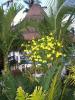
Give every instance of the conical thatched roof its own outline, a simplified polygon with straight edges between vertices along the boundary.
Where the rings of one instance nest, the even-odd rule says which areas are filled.
[[[36,20],[42,20],[46,15],[46,14],[40,5],[36,4],[33,4],[29,11],[28,12],[28,13],[25,18],[26,19],[31,20],[29,19]]]
[[[29,11],[28,12],[25,18],[25,20],[32,20],[39,21],[43,20],[46,15],[46,14],[40,5],[36,4],[33,4]],[[32,27],[28,27],[28,29],[24,32],[23,33],[23,38],[26,40],[30,40],[35,39],[40,37],[39,32],[34,29],[36,28]]]
[[[39,38],[40,36],[37,31],[36,31],[34,27],[28,27],[27,29],[22,35],[24,39],[25,40],[27,40],[31,41],[33,39]]]

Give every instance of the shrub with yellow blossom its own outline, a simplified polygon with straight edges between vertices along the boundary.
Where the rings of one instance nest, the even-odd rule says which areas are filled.
[[[28,45],[24,45],[22,44],[26,49],[23,51],[28,52],[27,55],[29,58],[31,60],[36,62],[47,63],[54,60],[54,59],[58,59],[59,58],[63,55],[62,50],[63,47],[62,42],[59,41],[55,39],[52,33],[51,33],[47,36],[42,36],[42,38],[37,39],[39,40],[34,40],[34,39],[30,42],[28,42]]]

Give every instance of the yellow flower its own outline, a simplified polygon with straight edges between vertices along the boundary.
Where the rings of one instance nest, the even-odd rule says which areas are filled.
[[[40,62],[42,62],[42,59],[39,59]]]
[[[60,46],[61,46],[61,43],[58,42],[57,45]]]
[[[52,60],[53,60],[53,57],[49,58]]]
[[[51,40],[54,40],[54,37],[51,37]]]
[[[48,47],[47,46],[44,48],[48,50]]]
[[[49,45],[52,49],[54,45],[53,43],[52,43],[48,43],[48,47]]]
[[[45,40],[44,36],[41,40]]]
[[[34,42],[33,45],[36,45],[36,42]]]
[[[53,35],[53,33],[50,33],[50,35]]]
[[[28,52],[28,50],[24,50],[24,52]]]
[[[36,55],[32,55],[34,56],[32,57],[36,59]]]
[[[53,55],[55,52],[55,50],[52,50]]]
[[[51,57],[51,54],[47,54],[47,58]]]
[[[38,54],[37,57],[37,58],[41,58]]]
[[[35,42],[34,38],[32,41],[33,42]]]
[[[38,48],[36,46],[32,48],[32,51],[36,50]]]
[[[51,37],[47,36],[45,37],[48,39]]]
[[[44,45],[42,44],[39,46],[43,49],[44,49]]]
[[[21,44],[21,47],[25,46],[23,45],[25,44]]]
[[[63,54],[61,52],[57,52],[56,55],[57,58]]]
[[[35,61],[38,61],[38,59],[35,59]]]
[[[46,63],[48,61],[44,60],[43,59],[43,63]]]

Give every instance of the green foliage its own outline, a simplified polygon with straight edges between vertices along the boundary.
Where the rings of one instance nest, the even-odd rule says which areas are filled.
[[[24,95],[26,94],[22,88],[21,86],[17,89],[17,93],[16,100],[35,100],[44,100],[46,96],[45,91],[44,93],[43,89],[46,90],[47,94],[47,100],[60,100],[60,98],[61,94],[66,94],[65,93],[63,90],[64,93],[61,93],[61,84],[60,86],[61,82],[59,72],[60,71],[58,67],[56,66],[53,66],[45,75],[43,79],[41,80],[42,82],[42,87],[36,87],[34,91],[31,95]],[[31,44],[33,44],[26,47],[29,51],[31,48],[32,54],[28,56],[31,56],[34,61],[46,63],[51,61],[53,63],[54,60],[58,61],[57,59],[62,55],[61,50],[62,46],[59,40],[56,41],[54,37],[51,37],[51,33],[50,36],[43,37],[37,41],[35,41],[33,40]],[[0,48],[3,52],[5,57],[7,55],[9,50],[10,50],[11,46],[11,45],[16,37],[18,36],[18,34],[24,30],[26,29],[24,28],[23,30],[23,26],[27,25],[26,27],[30,24],[28,23],[25,24],[24,22],[20,24],[15,27],[14,32],[13,29],[11,26],[11,23],[16,13],[15,14],[16,9],[13,7],[9,9],[8,13],[4,14],[3,8],[2,10],[0,7]],[[56,38],[58,35],[59,39],[63,38],[61,37],[63,33],[66,33],[67,28],[71,23],[71,18],[74,12],[74,8],[64,7],[66,6],[62,5],[63,3],[63,1],[59,0],[56,1],[58,1],[57,10],[55,15],[51,15],[50,18],[50,23],[46,24],[46,26],[42,26],[41,24],[41,28],[43,28],[47,33],[51,31],[53,31],[53,33],[56,32]],[[23,88],[26,89],[30,88],[31,91],[31,89],[29,83],[31,81],[26,80],[26,84],[23,79],[20,79],[23,77],[19,77],[19,79],[15,78],[15,81],[14,78],[9,74],[4,76],[4,88],[3,92],[6,97],[10,100],[14,100],[16,92],[16,87],[20,85],[22,86],[22,81],[23,83],[24,84],[29,86],[23,87]],[[61,23],[64,16],[64,14],[70,13],[71,11],[71,15],[68,21],[67,22],[63,28],[61,25]],[[70,70],[71,74],[69,76],[69,81],[73,86],[75,83],[75,78],[74,73],[75,75],[74,68],[73,68]],[[44,25],[46,22],[47,21],[44,21]],[[49,28],[51,25],[51,30]],[[63,97],[61,99],[62,100],[64,100]],[[43,53],[39,52],[42,51]],[[31,25],[33,24],[31,23],[30,23]],[[37,25],[34,26],[37,27]],[[47,29],[49,30],[47,31],[46,28]],[[70,100],[72,99],[73,100],[72,97]],[[34,85],[33,82],[32,84]],[[19,30],[20,28],[20,32]],[[54,64],[56,65],[56,63]],[[63,96],[65,95],[61,95]],[[55,46],[57,47],[54,47]],[[64,87],[63,88],[64,90]]]
[[[64,94],[65,95],[63,95],[61,100],[75,100],[74,95],[74,87],[72,87],[68,88],[70,87],[66,87]]]
[[[45,93],[42,88],[43,87],[36,87],[34,91],[30,96],[29,100],[45,100]]]
[[[1,82],[2,80],[2,85],[0,85],[0,90],[1,88],[0,92],[1,94],[0,95],[2,98],[8,98],[5,100],[9,99],[7,100],[14,100],[16,93],[17,86],[18,88],[19,86],[23,87],[24,90],[28,93],[32,93],[33,92],[35,87],[37,86],[35,85],[38,85],[36,81],[34,80],[30,80],[30,77],[29,79],[27,75],[21,75],[23,74],[19,75],[16,75],[14,78],[13,75],[11,73],[7,73],[2,77]],[[3,96],[4,96],[5,97],[3,97]]]
[[[71,66],[66,69],[69,71],[69,76],[68,74],[67,80],[69,85],[75,86],[75,66]]]
[[[23,87],[18,87],[17,92],[17,94],[15,100],[25,100],[25,93],[23,89],[21,88]]]
[[[45,19],[41,21],[37,24],[39,25],[37,26],[40,33],[40,35],[47,35],[51,32],[54,31],[54,23],[55,25],[54,20],[54,16],[52,16],[49,18],[48,16],[44,18]],[[52,23],[52,21],[53,21],[53,22]]]
[[[17,94],[15,100],[44,100],[45,98],[45,93],[42,88],[43,87],[37,87],[35,88],[33,93],[29,95],[28,93],[25,93],[23,89],[21,88],[23,87],[19,87],[17,90]]]
[[[23,87],[24,90],[28,93],[32,93],[34,89],[36,86],[37,85],[39,84],[34,80],[32,79],[34,78],[30,77],[28,73],[27,74],[23,74],[15,76],[14,78],[16,82],[16,86],[19,87],[19,86]]]
[[[59,100],[59,99],[61,95],[61,80],[59,75],[60,69],[58,69],[58,72],[57,72],[52,80],[52,81],[48,90],[47,100]]]
[[[14,33],[12,32],[12,30],[11,30],[11,23],[16,13],[16,9],[14,7],[12,7],[9,9],[7,14],[4,14],[4,11],[0,8],[1,11],[0,12],[2,12],[2,13],[0,13],[0,16],[2,16],[0,19],[1,20],[1,23],[0,24],[1,27],[0,27],[1,31],[0,31],[0,48],[3,51],[3,53],[5,55],[7,54],[10,45],[15,32]],[[12,33],[13,33],[13,34]]]
[[[11,26],[14,18],[16,14],[17,10],[18,9],[14,6],[11,6],[7,12],[5,13],[3,9],[0,7],[0,51],[1,49],[4,57],[4,66],[8,66],[6,65],[7,61],[8,53],[9,52],[11,47],[12,47],[12,43],[16,40],[19,35],[20,33],[21,35],[21,29],[25,28],[25,21],[21,22],[21,23],[14,27],[15,26]]]
[[[57,66],[52,66],[46,73],[42,78],[40,81],[40,83],[42,86],[44,90],[48,90],[52,80],[57,70]]]
[[[70,92],[71,96],[68,100],[74,100],[75,99],[70,99],[72,98],[73,98],[72,96],[73,90],[72,92],[70,88],[69,90],[66,86],[67,90],[66,88],[64,92],[62,89],[63,88],[63,89],[66,87],[63,87],[65,86],[61,87],[61,80],[60,76],[61,68],[63,66],[56,68],[55,67],[51,67],[54,68],[48,72],[48,74],[46,74],[46,76],[44,80],[44,82],[42,78],[43,84],[41,87],[36,86],[36,87],[32,93],[30,94],[29,94],[23,90],[24,88],[24,86],[22,90],[22,86],[23,85],[19,84],[16,86],[20,88],[17,89],[17,94],[16,94],[16,89],[15,91],[16,87],[14,83],[15,83],[15,82],[13,78],[12,78],[10,74],[10,79],[9,77],[5,79],[7,80],[3,79],[5,80],[4,83],[5,84],[4,88],[4,92],[5,96],[9,99],[7,100],[14,100],[14,97],[15,99],[15,100],[60,100],[60,97],[61,99],[62,100],[66,100],[66,98],[67,98],[69,97],[67,97]],[[29,83],[27,82],[25,85],[26,85]],[[16,95],[16,99],[15,96],[15,93]],[[18,78],[17,76],[16,80]],[[21,81],[23,80],[18,80]],[[17,80],[16,83],[17,85]],[[55,68],[55,70],[53,69]],[[6,80],[6,84],[5,82]],[[61,95],[62,93],[63,95]],[[45,86],[46,85],[48,86]],[[62,96],[62,98],[61,97]]]
[[[55,28],[55,29],[58,39],[60,35],[61,38],[62,35],[66,33],[67,29],[72,22],[72,18],[71,20],[73,14],[75,13],[75,8],[66,6],[65,7],[64,3],[63,3],[58,10],[55,17],[56,20],[55,25],[56,23]],[[64,16],[66,14],[70,14],[70,15],[69,19],[63,27],[62,26],[61,24]],[[60,31],[61,31],[61,32],[60,33]]]
[[[2,91],[4,95],[9,99],[7,100],[13,100],[15,98],[16,90],[16,81],[15,81],[13,76],[9,73],[3,76],[3,78],[4,83],[3,90]]]
[[[61,85],[60,72],[61,68],[60,67],[54,76],[53,80],[51,79],[52,80],[49,87],[48,91],[43,90],[43,88],[41,87],[37,87],[34,89],[34,93],[33,91],[30,95],[28,94],[27,93],[26,98],[25,100],[60,100],[61,94]],[[24,92],[21,87],[21,90],[19,94],[20,94],[19,96],[17,93],[17,97],[19,98],[23,97],[23,98],[26,96],[22,95],[24,94]],[[16,99],[19,100],[20,100],[20,99]],[[45,82],[47,82],[46,80]],[[23,92],[22,93],[22,91],[23,91]]]

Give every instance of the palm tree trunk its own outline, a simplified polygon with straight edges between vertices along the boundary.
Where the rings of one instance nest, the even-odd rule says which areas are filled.
[[[4,56],[4,67],[5,73],[8,69],[8,58],[7,57],[9,56]]]

